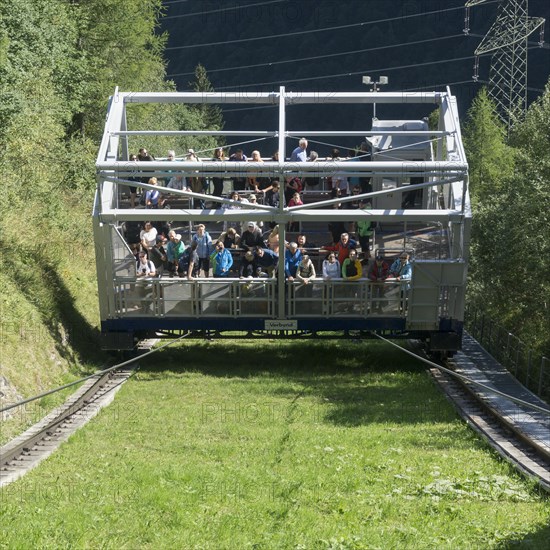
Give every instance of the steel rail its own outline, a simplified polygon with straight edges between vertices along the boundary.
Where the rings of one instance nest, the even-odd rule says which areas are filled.
[[[497,412],[479,399],[474,392],[464,384],[448,375],[438,367],[429,370],[430,374],[463,419],[475,431],[494,449],[506,460],[521,472],[531,478],[535,479],[542,488],[550,493],[550,458],[546,453],[542,452],[539,446],[525,434],[510,424]]]
[[[103,389],[112,376],[110,371],[99,376],[94,375],[97,379],[92,383],[90,387],[63,411],[56,415],[54,419],[48,422],[38,431],[16,444],[8,444],[0,449],[0,468],[4,467],[14,460],[23,453],[32,448],[35,444],[46,436],[50,435],[59,427],[80,411],[86,405],[94,401],[101,389]]]
[[[151,350],[154,340],[140,348],[148,350],[138,356],[71,383],[34,397],[3,408],[2,412],[25,404],[70,386],[85,381],[84,385],[61,406],[48,415],[43,420],[0,448],[0,487],[18,479],[56,449],[58,445],[94,416],[102,406],[108,404],[106,396],[119,387],[132,375],[139,360],[160,350],[188,336],[187,333]]]
[[[118,160],[96,162],[96,168],[98,172],[109,171],[134,174],[141,172],[146,174],[152,171],[170,172],[179,171],[193,172],[197,171],[206,172],[228,172],[234,177],[251,172],[266,173],[301,173],[322,176],[323,174],[333,175],[335,171],[344,173],[352,171],[371,173],[385,173],[393,171],[405,175],[410,172],[423,175],[427,172],[447,172],[451,171],[464,172],[468,171],[468,163],[459,161],[356,161],[351,159],[337,161],[331,160],[312,162],[292,162],[286,161],[282,163],[270,161],[261,162],[241,161],[214,161],[210,160],[196,161],[124,161]]]
[[[436,363],[424,357],[412,352],[373,332],[376,337],[409,355],[429,365],[429,372],[464,420],[496,450],[499,454],[524,474],[536,480],[543,489],[550,492],[550,453],[526,433],[506,420],[500,412],[486,403],[481,398],[472,388],[476,386],[528,408],[550,415],[550,410],[511,396],[455,372],[442,364]]]

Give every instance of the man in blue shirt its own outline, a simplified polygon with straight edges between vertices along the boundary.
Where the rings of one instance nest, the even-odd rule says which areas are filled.
[[[223,241],[216,241],[216,248],[215,252],[211,256],[211,260],[213,272],[213,277],[229,277],[229,272],[233,264],[233,259],[231,254],[224,246]]]
[[[412,277],[412,266],[409,260],[409,255],[404,251],[392,264],[390,268],[390,277],[394,277],[398,281],[406,280],[410,280]]]
[[[300,251],[296,242],[291,242],[288,248],[285,253],[285,275],[289,281],[293,281],[302,258],[302,252]]]
[[[256,264],[260,272],[257,276],[262,276],[262,273],[266,273],[270,276],[273,276],[277,267],[278,261],[278,256],[276,253],[269,249],[258,246],[255,252]]]
[[[299,142],[299,146],[291,152],[290,162],[307,162],[308,158],[307,151],[308,142],[305,138],[301,138]]]

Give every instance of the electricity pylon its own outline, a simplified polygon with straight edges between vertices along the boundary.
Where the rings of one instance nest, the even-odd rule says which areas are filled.
[[[479,80],[479,56],[491,54],[488,91],[490,96],[495,102],[500,116],[508,128],[517,118],[521,118],[527,109],[527,67],[528,37],[536,30],[540,28],[542,34],[538,45],[542,46],[544,37],[544,18],[528,17],[528,0],[500,0],[497,12],[497,18],[475,51],[474,82]],[[469,11],[470,7],[484,3],[490,0],[468,0],[465,5],[466,9],[465,33],[469,35]]]

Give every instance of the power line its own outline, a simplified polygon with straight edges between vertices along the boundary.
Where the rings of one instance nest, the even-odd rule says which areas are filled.
[[[527,90],[531,92],[537,92],[542,93],[546,90],[544,89],[536,88],[527,86],[526,89]],[[478,78],[478,82],[484,84],[490,85],[490,81],[479,79]]]
[[[436,84],[424,85],[418,87],[402,89],[401,91],[414,91],[426,89],[434,89],[440,87],[452,86],[456,85],[460,85],[468,83],[476,83],[473,79],[466,80]],[[244,107],[233,109],[223,109],[223,114],[227,113],[245,111],[261,109],[271,109],[278,108],[278,105],[264,105],[260,106],[248,107]],[[477,83],[484,83],[481,80]]]
[[[255,4],[241,5],[231,6],[213,10],[198,12],[189,13],[177,15],[169,16],[165,16],[161,19],[172,19],[188,17],[200,15],[205,15],[213,13],[223,12],[233,10],[241,9],[245,8],[246,9],[252,7],[278,3],[284,2],[287,0],[270,0],[270,1],[254,3]]]
[[[490,82],[479,79],[475,82],[472,78],[467,80],[450,82],[434,84],[424,85],[416,87],[401,89],[405,92],[412,91],[416,91],[428,89],[432,90],[440,87],[455,86],[466,84],[477,84],[475,85],[487,84]],[[278,108],[278,105],[262,105],[264,106],[244,107],[233,109],[223,109],[223,114],[227,113],[263,109],[271,109]],[[532,92],[537,92],[542,93],[546,90],[542,89],[530,87],[526,88]]]
[[[415,41],[398,44],[370,48],[358,50],[352,50],[344,52],[314,56],[309,57],[255,64],[244,66],[227,67],[223,68],[208,70],[208,74],[211,74],[215,72],[230,71],[269,66],[320,59],[326,59],[332,57],[376,51],[392,48],[422,44],[447,39],[451,39],[459,37],[465,37],[464,33]],[[167,75],[167,77],[188,76],[196,74],[194,72],[178,73],[172,73]]]
[[[280,85],[289,82],[297,82],[319,80],[323,80],[333,78],[346,77],[364,74],[370,72],[376,72],[397,70],[421,67],[436,64],[446,63],[458,61],[470,60],[474,59],[474,56],[465,56],[465,57],[427,62],[423,63],[418,63],[393,67],[362,69],[364,70],[350,72],[303,78],[295,79],[285,79],[284,82],[280,81],[263,82],[259,83],[253,83],[244,85],[234,86],[216,87],[216,90],[239,89],[254,86],[264,86],[276,84]]]
[[[397,17],[380,19],[373,21],[366,21],[357,23],[327,27],[316,29],[279,34],[233,40],[228,41],[194,44],[190,44],[182,46],[165,47],[165,51],[184,49],[207,46],[214,46],[247,42],[268,39],[285,37],[290,36],[303,35],[328,31],[331,30],[337,30],[389,22],[411,18],[422,17],[429,15],[438,14],[451,11],[462,10],[464,6],[458,6],[451,8],[447,8],[443,10],[435,10],[418,14],[402,15]],[[493,3],[500,0],[492,0]]]
[[[412,88],[403,89],[402,91],[414,91],[428,89],[434,89],[440,87],[449,86],[460,85],[468,83],[477,83],[472,79],[467,80],[453,82],[436,84],[424,85]],[[476,82],[479,83],[480,81]]]
[[[528,46],[532,46],[535,47],[531,49],[536,49],[536,47],[543,49],[550,49],[550,43],[546,42],[542,42],[532,41],[528,40],[527,42]],[[484,38],[485,35],[478,34],[474,33],[468,33],[467,36],[470,36],[480,38]]]

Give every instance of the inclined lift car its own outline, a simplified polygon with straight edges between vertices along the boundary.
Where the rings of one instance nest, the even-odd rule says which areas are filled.
[[[468,189],[468,168],[463,146],[456,103],[448,88],[443,92],[400,93],[392,92],[290,92],[281,87],[278,92],[262,93],[140,93],[115,91],[109,103],[105,129],[96,163],[97,183],[93,216],[102,340],[104,349],[132,350],[140,339],[156,336],[200,335],[326,337],[385,335],[394,338],[414,338],[422,340],[432,354],[450,354],[461,348],[471,217]],[[365,260],[364,276],[356,282],[321,279],[322,249],[308,251],[316,264],[318,278],[306,289],[298,282],[285,280],[283,252],[275,276],[241,279],[236,276],[222,278],[137,277],[135,257],[131,247],[137,238],[127,229],[147,220],[164,227],[171,224],[187,244],[196,224],[203,223],[214,239],[227,223],[263,222],[264,228],[278,223],[281,243],[296,238],[285,229],[294,221],[302,232],[321,245],[330,242],[326,228],[329,222],[371,221],[376,233],[365,256],[382,255],[389,264],[404,250],[411,254],[412,280],[372,283]],[[155,176],[163,183],[176,173],[185,177],[224,178],[224,191],[230,191],[232,178],[257,177],[281,181],[281,199],[286,181],[292,178],[314,178],[321,183],[318,189],[304,191],[304,205],[289,207],[240,202],[235,204],[226,193],[222,196],[166,188],[162,183],[156,187],[173,203],[170,209],[129,208],[128,186]],[[278,128],[260,131],[228,131],[127,129],[127,110],[139,104],[243,104],[267,104],[278,108]],[[211,152],[195,161],[160,159],[148,162],[129,161],[129,140],[145,140],[149,136],[223,135],[225,139],[274,138],[278,141],[279,161],[257,162],[211,161]],[[337,140],[343,137],[369,142],[370,153],[358,157],[290,163],[287,141],[297,142],[300,137]],[[426,115],[439,108],[438,130],[429,129],[425,119],[380,120],[369,117],[373,103],[426,106]],[[315,103],[317,109],[326,107],[327,115],[319,119],[328,129],[306,131],[286,127],[288,107]],[[329,181],[337,175],[348,178],[371,177],[372,192],[331,199]],[[368,121],[362,131],[345,131],[330,116],[336,104],[351,104],[357,119]],[[348,209],[347,203],[361,199],[369,202],[368,208]],[[144,192],[152,186],[139,182]]]

